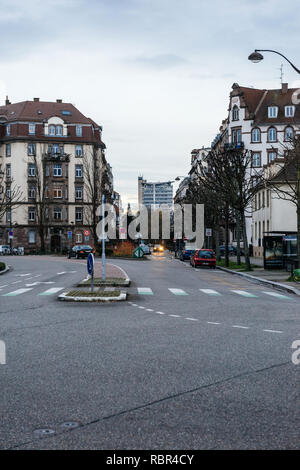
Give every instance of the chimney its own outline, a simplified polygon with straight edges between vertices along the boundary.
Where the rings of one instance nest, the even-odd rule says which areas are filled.
[[[35,97],[33,100],[35,102],[39,102],[40,99]]]
[[[282,83],[282,93],[287,93],[288,89],[288,83]]]
[[[57,104],[58,103],[62,103],[62,99],[56,99]]]
[[[11,103],[8,98],[8,96],[6,96],[5,105],[10,105]]]

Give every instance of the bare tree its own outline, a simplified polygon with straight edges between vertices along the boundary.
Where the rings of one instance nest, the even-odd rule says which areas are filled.
[[[208,189],[215,191],[218,196],[224,203],[227,211],[230,207],[240,215],[241,228],[243,236],[246,271],[251,269],[247,236],[246,229],[246,214],[249,210],[255,189],[255,184],[259,184],[262,177],[261,173],[252,167],[252,155],[250,151],[241,149],[230,149],[219,152],[211,151],[207,157],[208,169],[201,164],[201,171],[204,183]]]
[[[22,193],[21,187],[14,183],[14,181],[9,174],[5,174],[5,172],[1,170],[0,166],[0,221],[6,212],[13,210],[11,209],[18,207],[24,200],[23,191]]]
[[[84,204],[85,214],[85,218],[92,232],[95,245],[98,242],[97,227],[100,218],[97,214],[99,205],[101,204],[102,195],[105,195],[105,203],[112,203],[112,191],[107,162],[100,146],[94,144],[92,152],[89,152],[83,155],[83,166],[84,188],[86,198]]]

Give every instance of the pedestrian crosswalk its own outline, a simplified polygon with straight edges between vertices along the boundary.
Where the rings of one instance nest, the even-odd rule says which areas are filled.
[[[259,291],[255,293],[240,289],[228,289],[224,291],[220,292],[216,290],[208,288],[201,288],[196,291],[200,291],[202,294],[210,296],[219,297],[229,294],[231,294],[251,299],[256,299],[263,296],[265,297],[267,295],[278,299],[285,300],[296,300],[292,297],[275,292],[267,291]],[[170,294],[177,296],[187,296],[195,294],[195,290],[191,290],[188,292],[180,288],[173,288],[170,287],[165,290]],[[153,288],[145,287],[137,287],[137,291],[138,295],[162,295],[162,290],[156,292],[151,289]]]
[[[25,287],[27,288],[22,288],[8,292],[0,294],[3,297],[15,297],[17,296],[26,294],[33,290],[33,287]],[[63,287],[54,287],[41,292],[37,293],[37,295],[42,296],[48,296],[53,295],[63,290],[65,288]]]

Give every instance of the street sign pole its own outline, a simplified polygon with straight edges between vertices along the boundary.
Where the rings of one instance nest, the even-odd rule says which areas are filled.
[[[103,193],[102,198],[102,280],[105,281],[106,279],[106,267],[105,248],[105,233],[104,220],[105,210],[104,212],[105,197]]]

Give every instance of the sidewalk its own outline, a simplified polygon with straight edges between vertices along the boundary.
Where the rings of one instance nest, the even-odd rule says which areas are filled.
[[[300,295],[300,285],[299,283],[287,281],[290,276],[290,273],[283,269],[278,269],[268,270],[264,269],[263,264],[263,258],[258,258],[250,257],[250,263],[256,266],[253,271],[247,272],[241,272],[253,277],[281,284],[287,286],[285,287],[290,287],[294,288],[298,290]],[[236,257],[230,257],[230,261],[236,261]],[[242,256],[240,261],[244,262],[244,257]],[[238,270],[230,270],[236,272]]]

